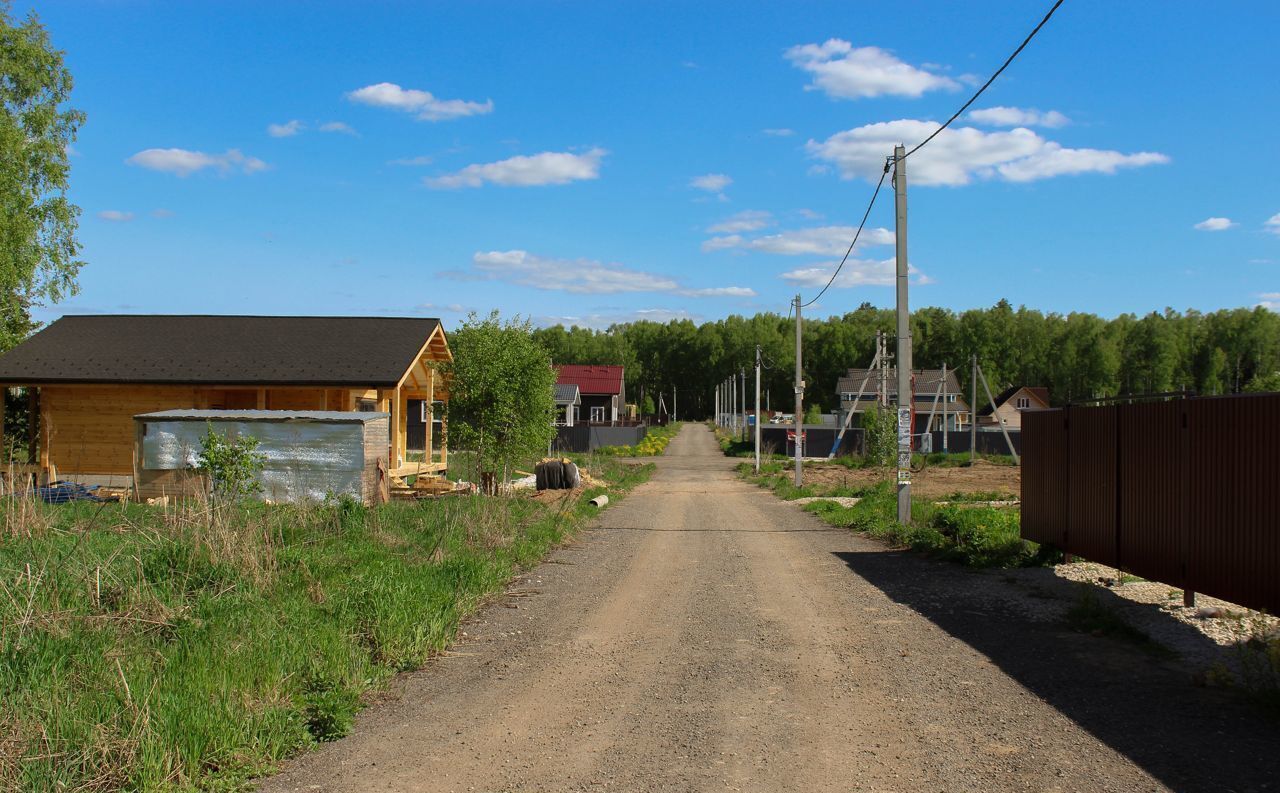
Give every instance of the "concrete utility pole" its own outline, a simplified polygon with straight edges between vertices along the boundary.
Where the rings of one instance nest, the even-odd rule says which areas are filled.
[[[760,469],[761,414],[760,404],[761,390],[761,369],[762,361],[760,344],[756,348],[755,371],[755,423],[754,434],[755,456],[755,471],[758,475]]]
[[[947,365],[943,362],[942,369],[943,409],[943,430],[942,449],[944,454],[948,453],[948,440],[949,436],[948,421],[948,417],[949,385],[947,377]]]
[[[748,421],[746,397],[746,392],[745,367],[740,368],[741,390],[743,396],[742,403],[742,440],[747,440],[748,436]]]
[[[907,234],[907,183],[904,145],[897,145],[894,154],[894,174],[896,234],[897,385],[898,452],[897,471],[898,491],[897,495],[898,519],[900,523],[909,524],[911,520],[910,479],[913,397],[911,390],[912,353],[909,322]]]
[[[971,441],[971,448],[970,463],[972,467],[976,457],[977,419],[977,393],[978,367],[977,358],[976,354],[972,356],[972,377],[971,381],[972,391],[972,400],[970,405],[971,423],[970,435]]]
[[[801,296],[797,295],[794,302],[796,319],[795,334],[795,415],[794,426],[795,432],[794,461],[794,483],[796,487],[803,487],[802,462],[803,428],[802,429],[804,383],[802,373],[802,326],[801,313],[802,303]]]
[[[730,376],[729,381],[729,386],[731,395],[730,422],[730,432],[736,434],[737,429],[737,408],[738,402],[736,378]]]
[[[673,385],[673,397],[672,414],[671,419],[673,422],[677,420],[677,387]]]
[[[718,426],[719,422],[719,393],[720,389],[718,385],[715,388],[713,398],[713,423]]]

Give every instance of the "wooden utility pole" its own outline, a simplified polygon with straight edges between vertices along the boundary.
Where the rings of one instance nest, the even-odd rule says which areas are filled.
[[[803,428],[802,424],[803,414],[803,404],[804,382],[802,374],[802,324],[801,315],[802,303],[801,296],[797,295],[794,302],[796,322],[795,329],[795,417],[793,426],[795,430],[794,465],[794,483],[796,487],[803,487],[802,462]]]
[[[909,322],[907,237],[907,186],[905,146],[897,145],[894,152],[894,175],[896,236],[897,392],[898,459],[897,464],[897,504],[898,522],[909,525],[911,519],[911,505],[910,501],[913,403],[911,388],[912,353]]]

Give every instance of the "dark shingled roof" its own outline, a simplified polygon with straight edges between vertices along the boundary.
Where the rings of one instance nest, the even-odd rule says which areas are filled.
[[[218,316],[212,315],[91,315],[62,317],[0,357],[0,383],[21,384],[80,383],[220,384],[255,385],[312,385],[394,387],[440,323],[433,318]]]

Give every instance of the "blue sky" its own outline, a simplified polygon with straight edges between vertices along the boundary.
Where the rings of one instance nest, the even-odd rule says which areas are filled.
[[[1039,20],[1048,2],[822,3],[172,3],[115,1],[15,3],[15,14],[35,7],[76,77],[74,104],[89,114],[73,152],[72,197],[83,210],[81,295],[38,313],[133,312],[431,315],[453,324],[469,309],[598,326],[640,317],[705,319],[786,308],[791,294],[815,295],[850,239],[892,142],[915,143],[959,106]],[[1071,0],[962,120],[908,161],[913,304],[963,309],[1007,300],[1048,311],[1135,312],[1280,304],[1280,108],[1276,88],[1280,7],[1272,3],[1113,2]],[[863,302],[891,306],[892,192],[885,190],[872,213],[866,240],[815,313],[841,313]]]

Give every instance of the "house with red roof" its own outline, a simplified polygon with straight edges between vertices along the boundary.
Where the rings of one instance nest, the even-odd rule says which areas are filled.
[[[581,403],[572,407],[579,418],[573,423],[614,424],[625,416],[625,388],[624,367],[620,365],[558,365],[557,370],[557,385],[577,385]]]

